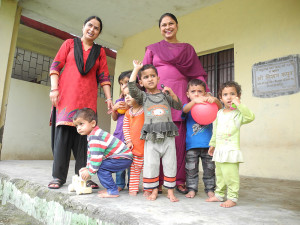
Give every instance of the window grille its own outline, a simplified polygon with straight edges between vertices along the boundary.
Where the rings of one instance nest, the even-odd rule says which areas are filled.
[[[12,72],[12,78],[35,83],[47,86],[50,86],[49,70],[54,58],[46,56],[33,52],[19,48],[16,48]],[[98,90],[99,88],[99,97],[105,98],[103,90],[99,84]],[[111,85],[111,95],[113,95],[113,87],[114,77],[110,75]]]
[[[205,55],[198,57],[201,62],[205,71],[207,72],[208,76],[208,87],[209,87],[212,94],[216,97],[218,97],[217,95],[219,88],[221,84],[227,81],[234,80],[234,49],[229,49],[227,50]]]

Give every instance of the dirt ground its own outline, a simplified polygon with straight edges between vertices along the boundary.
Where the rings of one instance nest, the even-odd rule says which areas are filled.
[[[7,205],[2,205],[2,201],[0,201],[0,225],[36,225],[43,224],[38,221],[17,208],[13,205],[9,203],[5,204]]]

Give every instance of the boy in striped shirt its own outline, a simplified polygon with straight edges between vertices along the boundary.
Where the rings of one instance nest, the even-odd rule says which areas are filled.
[[[88,108],[84,108],[77,111],[73,118],[73,122],[77,129],[77,132],[81,135],[87,135],[88,142],[87,161],[87,166],[79,170],[82,179],[86,180],[90,179],[91,175],[97,174],[99,180],[102,185],[107,190],[100,191],[98,196],[104,198],[114,197],[118,197],[119,193],[118,188],[112,177],[112,173],[118,172],[130,167],[132,160],[132,153],[123,142],[107,132],[100,129],[97,125],[97,118],[96,114],[92,109]]]

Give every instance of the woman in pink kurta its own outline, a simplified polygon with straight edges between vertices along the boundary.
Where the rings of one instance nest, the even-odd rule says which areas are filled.
[[[97,101],[98,83],[103,88],[107,101],[108,110],[112,109],[112,104],[110,92],[110,82],[105,51],[101,46],[94,43],[94,40],[100,35],[102,28],[102,22],[100,18],[95,16],[91,16],[85,21],[82,29],[83,33],[81,38],[68,39],[61,46],[51,66],[50,71],[51,85],[50,98],[53,108],[51,121],[52,125],[52,148],[54,160],[52,173],[53,179],[47,186],[52,189],[59,189],[66,181],[71,153],[71,149],[76,160],[75,167],[75,173],[78,174],[79,170],[86,165],[87,151],[87,138],[78,134],[72,120],[73,115],[80,109],[87,107],[92,109],[97,113]],[[93,183],[91,180],[86,183],[97,189],[97,184]]]
[[[159,27],[164,40],[146,47],[146,52],[143,60],[143,64],[152,64],[156,67],[160,78],[159,87],[162,85],[172,88],[174,92],[181,100],[183,104],[188,103],[188,100],[186,94],[186,90],[188,81],[195,78],[206,82],[207,75],[202,66],[193,47],[187,43],[181,43],[178,41],[176,36],[178,28],[178,22],[175,16],[170,13],[164,13],[159,20]],[[176,143],[177,161],[176,189],[182,193],[187,193],[185,186],[185,142],[186,128],[185,123],[181,118],[181,111],[172,109],[172,118],[179,130],[179,135],[175,139]],[[163,181],[162,171],[161,169],[160,178],[160,186]]]

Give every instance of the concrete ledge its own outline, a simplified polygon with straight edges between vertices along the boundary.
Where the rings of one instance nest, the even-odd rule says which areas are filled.
[[[127,224],[156,225],[168,225],[179,224],[183,225],[214,224],[230,225],[235,224],[241,225],[258,224],[299,224],[300,218],[300,182],[287,180],[267,179],[251,177],[241,177],[240,197],[237,206],[229,209],[221,208],[218,203],[205,203],[206,196],[203,191],[202,175],[200,172],[199,191],[194,199],[189,199],[175,191],[176,195],[180,201],[172,204],[166,196],[166,191],[155,201],[148,201],[143,197],[141,192],[135,197],[129,196],[127,188],[121,192],[119,198],[105,199],[97,197],[97,190],[93,190],[93,194],[79,195],[68,193],[67,186],[71,181],[75,162],[71,161],[67,182],[63,187],[57,190],[48,189],[47,185],[51,179],[52,160],[10,160],[8,161],[0,161],[0,198],[3,204],[7,202],[11,203],[45,224]],[[93,177],[93,181],[99,184],[97,177]]]
[[[112,210],[107,211],[91,205],[86,205],[72,200],[68,194],[54,192],[43,186],[27,181],[20,179],[11,179],[6,175],[0,173],[0,198],[4,206],[8,202],[25,212],[39,221],[48,224],[64,225],[69,224],[104,224],[102,225],[111,224],[139,224],[134,217]]]

